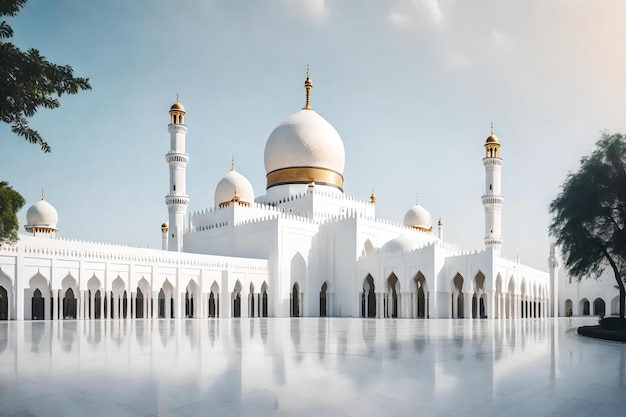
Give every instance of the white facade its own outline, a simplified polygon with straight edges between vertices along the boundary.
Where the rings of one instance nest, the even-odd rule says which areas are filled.
[[[469,252],[443,241],[443,223],[439,219],[437,232],[432,230],[430,213],[417,204],[409,209],[402,224],[376,218],[374,194],[368,202],[345,195],[343,190],[344,148],[337,131],[310,107],[311,78],[306,77],[307,105],[276,128],[268,139],[264,156],[267,174],[266,194],[255,198],[250,182],[233,168],[216,187],[214,207],[195,213],[186,213],[190,197],[186,194],[185,171],[189,156],[185,152],[185,108],[177,101],[170,110],[170,149],[166,156],[171,175],[166,202],[170,220],[162,225],[163,250],[144,249],[23,236],[15,246],[0,248],[0,318],[16,319],[205,317],[314,316],[432,318],[498,318],[543,317],[550,314],[555,272],[549,274],[500,257],[502,207],[500,141],[492,134],[485,144],[486,191],[482,199],[485,210],[485,250]]]

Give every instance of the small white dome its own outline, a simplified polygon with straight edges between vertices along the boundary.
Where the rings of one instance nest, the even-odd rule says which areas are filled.
[[[214,196],[216,206],[232,201],[236,193],[241,202],[250,204],[250,203],[254,202],[254,193],[252,185],[244,176],[233,169],[226,174],[219,182],[216,188]]]
[[[404,217],[404,224],[405,226],[423,230],[427,230],[431,229],[431,216],[429,212],[424,208],[418,204],[416,204],[408,210]]]
[[[55,208],[49,203],[42,198],[28,209],[26,216],[27,218],[27,227],[39,227],[56,229],[58,220],[58,214]]]
[[[421,245],[419,242],[412,240],[403,236],[400,236],[391,240],[386,243],[380,248],[379,253],[388,253],[386,254],[401,252],[409,251],[417,248]]]
[[[297,167],[308,167],[325,168],[343,174],[345,163],[345,152],[342,140],[335,128],[327,121],[313,110],[303,109],[292,115],[273,130],[266,143],[264,155],[265,170],[267,174],[278,169]]]

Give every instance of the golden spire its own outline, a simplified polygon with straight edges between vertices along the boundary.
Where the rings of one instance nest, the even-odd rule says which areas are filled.
[[[416,193],[416,205],[419,205],[419,200],[418,193]]]
[[[41,200],[44,200],[44,188],[42,185],[41,194]]]
[[[307,77],[304,83],[304,86],[306,90],[306,101],[304,109],[310,110],[312,108],[310,104],[310,92],[313,87],[312,80],[311,82],[310,76],[310,72],[308,64],[307,67]]]
[[[441,216],[440,216],[437,224],[438,224],[439,227],[443,226],[443,222]]]
[[[234,156],[232,156],[231,161],[231,171],[235,171],[235,163]]]
[[[370,204],[374,204],[376,203],[376,199],[375,194],[373,189],[372,192],[370,196]]]
[[[494,135],[494,131],[493,122],[491,122],[490,129],[490,134],[493,135]]]
[[[179,95],[177,92],[176,97],[176,102],[179,102]]]

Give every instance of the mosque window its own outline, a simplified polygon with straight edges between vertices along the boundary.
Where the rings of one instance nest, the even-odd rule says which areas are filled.
[[[173,191],[176,191],[176,187],[174,183],[173,187]]]
[[[490,184],[489,187],[490,190],[492,190],[492,184]]]

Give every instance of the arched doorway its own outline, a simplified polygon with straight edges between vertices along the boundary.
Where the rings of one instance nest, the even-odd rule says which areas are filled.
[[[295,283],[292,288],[291,301],[291,317],[299,317],[300,315],[300,294],[299,287],[298,283]]]
[[[611,304],[611,315],[619,315],[620,311],[619,304],[619,296],[616,296],[612,299]]]
[[[188,318],[193,318],[194,316],[194,304],[193,293],[190,293],[189,290],[186,290],[185,297],[185,317]]]
[[[321,288],[320,293],[319,299],[320,317],[326,317],[327,315],[327,292],[328,286],[326,282],[325,281]]]
[[[427,299],[427,283],[424,275],[420,270],[414,278],[414,282],[416,290],[415,297],[416,304],[414,307],[414,317],[421,318],[428,318],[427,310],[428,312]]]
[[[464,279],[458,272],[453,279],[452,284],[453,288],[452,295],[452,318],[464,318],[464,306],[463,287]]]
[[[485,280],[485,275],[479,271],[474,278],[474,288],[475,290],[472,299],[472,318],[483,318],[487,315],[485,313],[484,294],[485,290],[484,286]]]
[[[144,297],[143,293],[139,287],[137,287],[136,299],[135,306],[135,318],[143,318],[144,316]]]
[[[219,287],[216,281],[211,286],[209,295],[208,304],[208,316],[214,318],[219,317]]]
[[[363,284],[363,290],[361,298],[361,316],[371,318],[376,317],[376,308],[375,287],[374,280],[372,276],[368,274]]]
[[[388,288],[385,312],[385,317],[398,318],[398,298],[399,282],[397,276],[393,273],[387,278],[387,284]]]
[[[573,314],[573,303],[571,299],[567,299],[565,302],[564,307],[564,313],[566,317],[571,317]]]
[[[580,314],[585,316],[590,315],[590,305],[589,301],[585,298],[583,298],[579,303],[579,310]]]
[[[32,320],[44,320],[45,300],[42,295],[41,291],[39,289],[35,289],[33,293],[32,300]]]
[[[602,298],[598,298],[594,300],[593,305],[593,314],[596,315],[601,316],[599,315],[604,316],[606,311],[606,306],[604,301]]]
[[[97,290],[94,296],[94,309],[93,316],[96,320],[101,318],[101,312],[102,302],[101,291]]]
[[[208,307],[209,311],[208,314],[210,318],[214,318],[217,317],[217,306],[216,297],[214,293],[210,291],[208,302]]]
[[[7,290],[2,286],[0,286],[0,320],[8,320],[9,311],[8,294]]]
[[[76,319],[77,315],[77,304],[74,292],[72,288],[68,288],[64,294],[63,303],[63,319]]]
[[[166,316],[166,312],[165,306],[166,308],[165,302],[166,302],[165,298],[165,294],[162,288],[161,288],[158,294],[158,318],[165,318]]]

